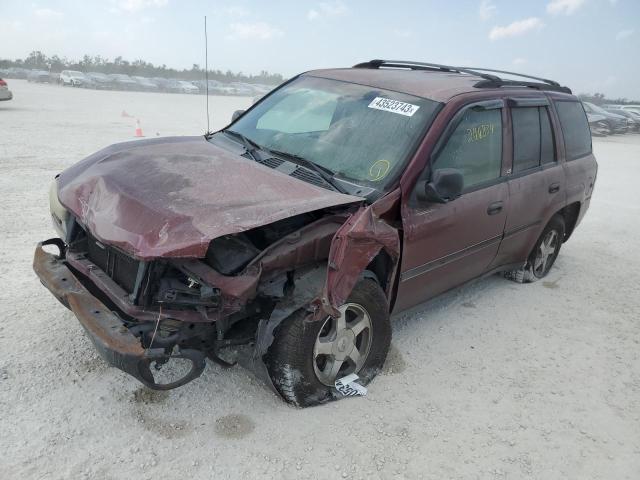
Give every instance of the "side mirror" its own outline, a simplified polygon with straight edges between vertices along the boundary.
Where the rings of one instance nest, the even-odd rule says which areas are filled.
[[[237,110],[233,112],[232,117],[232,122],[236,121],[245,111],[246,110]]]
[[[424,190],[421,185],[418,190],[418,199],[432,203],[445,203],[454,200],[460,196],[463,190],[464,182],[462,173],[458,169],[444,168],[433,171],[431,181],[424,183]]]

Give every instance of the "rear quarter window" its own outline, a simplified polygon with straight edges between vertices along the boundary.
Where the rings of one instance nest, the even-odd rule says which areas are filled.
[[[576,101],[556,101],[555,104],[558,114],[564,139],[567,160],[573,160],[590,154],[592,150],[591,140],[591,136],[587,119],[584,109],[581,103]]]

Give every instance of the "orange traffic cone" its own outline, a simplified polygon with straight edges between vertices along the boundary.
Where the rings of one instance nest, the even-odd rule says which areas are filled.
[[[141,127],[139,119],[136,119],[136,126],[135,133],[135,137],[144,137]]]

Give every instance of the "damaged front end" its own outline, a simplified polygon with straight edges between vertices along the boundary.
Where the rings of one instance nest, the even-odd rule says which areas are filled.
[[[61,239],[55,238],[40,243],[36,248],[34,259],[34,269],[41,281],[62,304],[73,311],[101,356],[109,363],[136,378],[148,387],[156,389],[169,389],[178,387],[198,377],[205,368],[205,354],[201,351],[185,348],[175,351],[166,349],[169,343],[158,340],[153,342],[145,342],[142,336],[137,337],[118,313],[108,307],[94,296],[76,277],[65,261],[66,246]],[[172,358],[181,358],[187,360],[191,365],[187,373],[177,380],[162,384],[157,382],[151,369],[151,365],[160,366]],[[43,248],[53,245],[59,250],[58,254],[49,253]]]
[[[358,280],[365,274],[379,283],[391,307],[400,247],[398,231],[399,194],[393,191],[367,206],[364,199],[309,184],[232,154],[199,138],[170,138],[115,145],[94,154],[56,176],[50,195],[52,221],[61,238],[45,241],[37,247],[33,267],[44,285],[66,306],[74,312],[105,360],[154,389],[168,389],[183,385],[202,374],[206,357],[227,367],[238,360],[271,385],[265,362],[280,323],[305,308],[309,322],[334,316]],[[211,178],[226,178],[212,187]],[[54,254],[46,252],[54,245],[60,250]]]
[[[65,219],[66,242],[58,238],[39,243],[34,258],[34,268],[44,285],[68,308],[73,311],[103,358],[111,364],[133,376],[150,388],[164,390],[178,387],[198,377],[204,369],[206,357],[226,366],[233,365],[226,352],[230,346],[245,352],[242,363],[252,368],[257,375],[269,383],[263,360],[273,339],[274,331],[281,321],[302,308],[309,310],[315,319],[326,318],[348,294],[358,277],[380,250],[387,248],[395,262],[398,252],[397,232],[381,220],[375,220],[370,207],[353,207],[302,214],[237,234],[220,237],[211,241],[205,258],[177,258],[140,260],[97,239],[69,213]],[[362,240],[373,233],[379,236],[381,225],[395,233],[395,240]],[[57,253],[46,252],[52,245],[58,249]],[[355,247],[348,255],[349,246]]]

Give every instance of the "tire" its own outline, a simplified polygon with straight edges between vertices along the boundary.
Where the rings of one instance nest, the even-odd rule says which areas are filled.
[[[505,273],[505,277],[520,283],[531,283],[545,277],[553,266],[558,255],[565,236],[565,224],[563,216],[559,214],[555,214],[551,219],[542,232],[535,244],[523,268]],[[552,251],[548,249],[552,247]]]
[[[343,314],[340,318],[345,318],[344,329],[337,328],[341,321],[328,317],[324,320],[312,322],[305,320],[309,313],[301,309],[283,321],[276,330],[274,341],[268,353],[266,362],[273,384],[285,401],[299,407],[315,406],[341,397],[333,385],[332,373],[339,367],[335,380],[351,373],[357,373],[359,377],[358,383],[365,386],[380,372],[384,364],[391,340],[391,330],[386,296],[378,284],[372,279],[361,279],[354,288],[346,303],[339,308]],[[363,352],[357,365],[351,357],[358,357],[350,346],[355,346],[356,350]],[[328,348],[332,349],[330,354],[322,354]],[[347,355],[342,362],[339,357]],[[367,322],[367,315],[369,327],[364,326]],[[350,355],[344,354],[349,349]]]
[[[606,135],[613,135],[615,133],[612,124],[610,122],[606,122],[607,126],[607,131]]]

